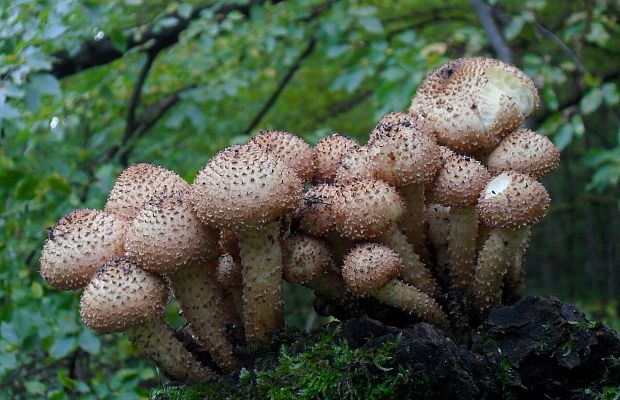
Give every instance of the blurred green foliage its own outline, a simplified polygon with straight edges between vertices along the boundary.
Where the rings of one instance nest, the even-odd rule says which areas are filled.
[[[189,180],[217,149],[243,140],[259,128],[279,128],[298,133],[312,143],[331,132],[345,133],[364,141],[376,120],[386,112],[406,109],[419,83],[429,71],[450,59],[466,55],[496,54],[469,1],[326,0],[181,2],[132,0],[100,2],[91,0],[0,1],[0,305],[0,398],[96,399],[143,398],[158,381],[157,372],[119,335],[97,337],[79,322],[77,307],[80,293],[59,293],[44,283],[38,275],[38,260],[48,227],[69,210],[81,207],[101,208],[115,178],[127,163],[142,161],[157,163],[175,170]],[[612,0],[583,1],[561,0],[493,1],[491,11],[515,63],[531,75],[542,90],[543,105],[529,125],[552,138],[562,151],[562,167],[545,181],[555,201],[548,218],[536,228],[528,257],[529,285],[534,292],[559,294],[603,310],[618,325],[618,304],[606,301],[618,297],[620,274],[619,190],[620,170],[620,36],[618,3]],[[88,56],[83,45],[86,41],[91,49],[106,44],[117,56],[105,62],[93,57],[96,67],[62,73],[59,63]],[[307,297],[287,288],[289,320],[303,327],[309,313]],[[144,36],[163,34],[181,24],[188,25],[168,48],[157,49],[157,40],[143,41]],[[137,85],[142,70],[145,84]],[[139,97],[130,101],[137,86]]]

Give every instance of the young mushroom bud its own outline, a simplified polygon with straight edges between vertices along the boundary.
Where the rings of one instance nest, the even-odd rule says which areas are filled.
[[[219,257],[215,272],[215,279],[218,286],[228,292],[231,302],[236,314],[241,321],[243,319],[242,280],[240,260],[228,253],[224,253]]]
[[[97,269],[108,260],[123,255],[124,250],[123,245],[127,227],[127,223],[122,219],[103,211],[88,209],[78,209],[67,214],[48,230],[49,237],[43,248],[40,261],[40,275],[53,287],[58,290],[74,290],[86,286]]]
[[[274,156],[283,162],[291,169],[295,172],[302,181],[311,181],[315,172],[315,158],[314,149],[309,146],[304,140],[295,135],[282,131],[263,131],[258,135],[253,137],[248,143],[248,145],[256,145],[264,151]]]
[[[303,183],[292,170],[273,156],[253,146],[234,146],[219,153],[199,172],[192,186],[192,198],[197,215],[206,224],[221,229],[230,229],[236,232],[239,238],[239,249],[243,280],[243,302],[245,334],[250,347],[255,347],[269,339],[270,335],[280,330],[283,326],[282,281],[282,255],[279,237],[280,233],[278,219],[292,213],[302,204]]]
[[[316,165],[314,181],[318,183],[331,183],[335,180],[336,172],[340,166],[341,160],[359,147],[359,144],[353,139],[346,136],[334,134],[323,138],[318,142],[314,148],[316,160]]]
[[[132,222],[127,234],[125,247],[127,255],[144,269],[165,276],[184,316],[190,324],[192,331],[205,346],[219,366],[228,372],[235,369],[236,363],[232,355],[232,347],[227,337],[227,326],[233,323],[234,316],[226,315],[222,309],[224,293],[215,283],[204,264],[218,256],[218,232],[203,225],[193,212],[187,191],[166,193],[158,198],[149,200]]]
[[[546,213],[550,200],[545,188],[538,182],[529,176],[514,172],[503,172],[490,181],[480,195],[477,207],[481,219],[484,223],[492,228],[490,235],[479,254],[477,263],[473,290],[477,307],[482,312],[487,308],[499,303],[501,284],[510,263],[519,247],[523,244],[529,233],[528,227],[540,220]]]
[[[165,193],[177,190],[188,190],[189,184],[175,173],[164,168],[150,164],[142,163],[135,164],[126,169],[117,179],[109,195],[104,210],[115,214],[129,220],[133,219],[143,207],[149,199],[156,198]]]
[[[455,154],[447,159],[440,170],[436,178],[432,196],[434,201],[449,207],[450,227],[447,246],[449,260],[448,264],[449,274],[453,284],[464,291],[469,292],[474,276],[476,253],[476,240],[478,232],[478,217],[476,209],[476,202],[482,190],[490,179],[490,175],[485,167],[476,160],[467,156]]]
[[[358,296],[373,296],[383,303],[403,310],[420,318],[425,321],[435,324],[441,328],[446,329],[449,325],[447,317],[433,299],[418,289],[397,279],[402,269],[402,263],[398,255],[388,247],[376,244],[369,243],[355,247],[345,259],[342,270],[343,277],[350,290]]]
[[[85,288],[80,301],[80,313],[82,321],[100,334],[123,331],[140,350],[155,361],[158,366],[171,378],[184,381],[198,382],[213,377],[213,372],[199,363],[174,336],[174,332],[164,319],[164,308],[168,299],[168,292],[165,282],[155,274],[143,270],[127,257],[112,259],[98,270]]]
[[[419,113],[424,117],[437,133],[438,142],[461,152],[472,154],[479,150],[493,148],[504,135],[518,126],[535,111],[539,103],[538,92],[532,80],[523,72],[517,68],[501,61],[482,57],[463,58],[449,62],[428,75],[417,91],[409,111],[413,114]]]

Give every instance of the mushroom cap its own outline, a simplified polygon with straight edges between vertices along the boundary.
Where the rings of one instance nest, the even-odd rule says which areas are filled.
[[[139,268],[129,257],[119,257],[111,260],[98,269],[88,285],[84,289],[80,303],[80,315],[83,322],[99,333],[108,333],[122,331],[163,314],[168,298],[168,290],[164,281],[157,275]]]
[[[382,181],[376,180],[361,180],[340,187],[340,194],[334,201],[333,209],[335,218],[334,223],[335,228],[342,236],[354,240],[370,239],[382,234],[402,217],[405,207],[402,199],[395,188]]]
[[[539,103],[539,96],[533,81],[519,69],[502,61],[481,57],[457,59],[444,65],[427,76],[414,97],[409,111],[413,114],[420,113],[437,133],[437,139],[439,143],[469,154],[481,149],[488,149],[494,147],[501,137],[518,126],[535,111]]]
[[[428,235],[430,242],[437,246],[446,246],[448,242],[448,238],[450,230],[450,207],[435,203],[425,206],[425,218],[428,223]]]
[[[359,147],[359,143],[349,137],[341,135],[333,134],[322,139],[317,143],[314,149],[316,159],[315,182],[331,183],[335,180],[336,172],[340,166],[340,163],[343,158]]]
[[[370,145],[378,138],[400,126],[409,127],[415,126],[420,127],[424,126],[422,132],[431,136],[436,140],[436,133],[429,127],[427,127],[424,121],[420,116],[402,112],[391,112],[382,117],[370,133],[368,143]]]
[[[219,252],[217,245],[218,237],[218,232],[203,225],[194,212],[188,197],[189,191],[183,192],[169,192],[148,201],[131,223],[125,241],[125,253],[143,269],[160,274],[168,274],[179,270],[185,267],[205,262],[217,256]]]
[[[388,247],[373,243],[367,243],[355,247],[345,258],[343,262],[342,275],[348,288],[355,294],[362,296],[369,295],[379,289],[392,280],[397,278],[400,274],[403,268],[401,260],[397,253]]]
[[[434,139],[429,135],[424,133],[419,124],[410,124],[409,126],[399,125],[393,126],[391,130],[376,134],[372,143],[368,147],[368,151],[371,157],[374,169],[374,176],[394,186],[399,187],[411,184],[419,184],[431,180],[440,166],[439,148]]]
[[[436,178],[431,196],[435,202],[448,206],[464,207],[475,204],[480,194],[480,192],[491,178],[491,176],[485,167],[480,162],[469,156],[454,154],[445,161]]]
[[[127,222],[123,219],[104,211],[88,209],[78,209],[67,214],[48,230],[49,237],[43,248],[40,261],[40,274],[50,285],[59,290],[69,290],[78,289],[86,286],[97,269],[104,263],[112,258],[123,255],[124,251],[123,245],[127,229]]]
[[[327,184],[319,184],[308,189],[304,195],[304,206],[299,210],[300,223],[300,227],[303,231],[316,236],[321,236],[334,229],[334,203],[339,195],[339,187]]]
[[[360,146],[353,150],[346,156],[341,159],[340,164],[336,172],[334,181],[339,184],[348,184],[363,179],[372,179],[374,175],[374,167],[367,146]]]
[[[525,173],[539,179],[557,167],[560,160],[560,154],[558,149],[547,137],[527,129],[519,129],[504,138],[488,157],[487,163],[489,170],[493,173],[497,173],[508,170],[513,170],[521,173]]]
[[[214,276],[217,283],[221,288],[229,289],[232,288],[238,288],[242,286],[241,264],[236,262],[233,256],[227,253],[220,255]]]
[[[314,149],[309,146],[304,140],[297,136],[287,132],[275,130],[269,131],[262,131],[248,142],[249,145],[257,145],[264,151],[274,156],[283,162],[296,173],[302,181],[308,181],[313,178],[315,169],[315,160]]]
[[[480,194],[477,207],[480,218],[486,225],[495,228],[501,228],[516,229],[536,223],[546,214],[550,201],[549,196],[543,185],[530,176],[511,171],[507,171],[498,175],[491,180]]]
[[[208,163],[197,175],[191,189],[191,197],[196,214],[205,224],[222,229],[243,230],[259,227],[295,210],[302,204],[303,184],[296,174],[281,161],[254,146],[233,146],[222,151],[212,158]]]
[[[127,219],[133,219],[143,207],[148,200],[159,196],[166,192],[178,190],[188,190],[189,184],[174,172],[155,165],[143,163],[131,165],[117,179],[109,195],[104,210],[123,217]]]
[[[303,235],[297,234],[286,239],[284,243],[285,257],[285,261],[283,264],[283,276],[288,282],[295,283],[304,284],[325,272],[329,267],[333,259],[332,251],[327,243],[308,235]]]

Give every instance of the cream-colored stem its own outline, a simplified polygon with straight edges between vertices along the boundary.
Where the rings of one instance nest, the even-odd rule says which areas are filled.
[[[239,232],[240,257],[242,268],[244,325],[247,342],[251,348],[256,347],[262,342],[268,341],[271,335],[281,330],[283,326],[282,269],[282,252],[279,237],[279,223],[269,223],[258,229]]]
[[[420,318],[425,321],[436,325],[443,329],[447,329],[449,325],[447,317],[440,308],[438,304],[429,296],[418,289],[399,280],[394,279],[372,294],[373,296],[383,303],[403,310]]]
[[[501,289],[502,281],[508,269],[510,263],[527,233],[527,229],[523,228],[517,230],[499,229],[492,230],[490,235],[479,254],[476,266],[473,291],[475,299],[475,305],[481,311],[499,304],[501,300]]]
[[[518,248],[510,264],[504,280],[503,292],[503,297],[512,303],[519,300],[522,296],[524,291],[525,271],[524,261],[531,234],[530,228],[528,226],[524,240]]]
[[[227,312],[224,302],[225,295],[223,291],[214,281],[208,271],[208,267],[201,264],[184,268],[167,276],[172,292],[178,303],[182,314],[190,324],[192,331],[209,352],[216,363],[227,372],[231,372],[235,369],[237,364],[232,353],[232,347],[227,334],[227,325],[234,324],[234,317]]]
[[[396,225],[392,225],[389,229],[377,238],[377,241],[389,247],[399,255],[402,261],[403,267],[403,271],[400,276],[402,280],[409,284],[414,286],[435,299],[441,295],[440,290],[431,272],[421,260],[410,243],[405,236]]]
[[[428,254],[426,244],[425,219],[425,207],[424,184],[410,184],[399,188],[399,192],[403,198],[406,206],[405,212],[399,224],[400,227],[406,236],[408,241],[413,245],[415,253],[419,255],[423,259],[427,259]]]
[[[448,266],[451,281],[453,285],[464,290],[467,294],[471,296],[471,289],[474,276],[476,257],[476,244],[478,228],[478,217],[475,206],[457,207],[450,207],[450,228],[447,248],[449,260]]]
[[[185,349],[181,343],[175,338],[173,330],[162,316],[133,327],[125,331],[131,342],[156,363],[159,368],[169,377],[173,379],[188,382],[199,382],[210,378],[215,375],[213,371],[201,365],[190,352]]]

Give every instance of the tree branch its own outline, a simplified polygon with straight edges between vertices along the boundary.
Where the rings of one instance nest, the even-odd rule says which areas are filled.
[[[128,106],[125,130],[122,142],[124,144],[129,140],[134,133],[136,124],[136,117],[135,119],[136,110],[140,103],[141,99],[142,90],[148,74],[158,53],[159,52],[149,52],[141,70],[133,90]]]
[[[496,23],[490,6],[483,0],[470,0],[470,4],[478,16],[479,20],[489,39],[489,41],[497,57],[512,64],[514,60],[510,47],[506,43]]]
[[[65,50],[58,51],[52,55],[54,59],[50,73],[59,79],[93,67],[107,64],[121,57],[129,50],[147,45],[149,50],[160,51],[176,43],[180,35],[190,24],[194,20],[199,18],[204,10],[214,8],[214,18],[219,21],[235,10],[248,17],[252,6],[264,4],[267,0],[252,0],[248,2],[233,3],[217,2],[195,7],[191,14],[186,19],[176,13],[172,13],[162,16],[162,18],[173,18],[177,20],[176,24],[163,28],[157,28],[157,21],[142,26],[129,29],[124,33],[126,44],[126,48],[124,52],[115,47],[111,38],[107,36],[100,40],[86,40],[75,53]],[[281,2],[284,0],[269,0],[273,4]],[[145,32],[140,34],[135,32]]]

